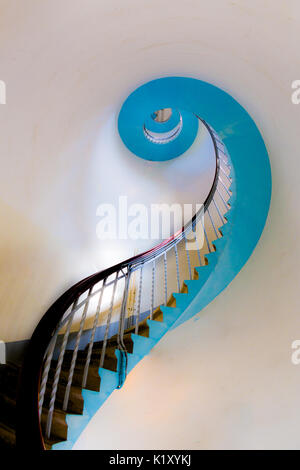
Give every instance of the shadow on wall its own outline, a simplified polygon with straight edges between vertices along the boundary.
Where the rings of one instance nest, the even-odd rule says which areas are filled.
[[[59,293],[58,288],[62,293],[69,285],[65,281],[72,279],[73,273],[74,259],[65,246],[59,245],[56,240],[50,238],[47,232],[34,225],[20,213],[0,200],[0,219],[2,223],[0,246],[0,339],[6,342],[22,340],[30,337],[37,323],[48,307],[56,298]]]

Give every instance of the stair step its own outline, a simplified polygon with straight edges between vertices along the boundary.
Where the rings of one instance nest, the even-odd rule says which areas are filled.
[[[68,412],[76,414],[81,414],[83,410],[83,404],[82,391],[81,387],[76,387],[72,386],[71,385],[67,411]],[[55,404],[55,409],[62,410],[63,403],[66,389],[66,385],[59,383],[57,388]],[[45,406],[45,408],[49,408],[50,401],[53,381],[49,380],[47,384],[45,394],[43,406]]]
[[[147,322],[147,318],[138,324],[138,335],[141,336],[145,337],[149,337],[149,327]],[[128,333],[134,333],[135,331],[135,325],[126,332]]]
[[[16,433],[14,429],[1,423],[0,424],[0,450],[14,450],[16,445]]]
[[[206,257],[208,262],[209,263],[204,266],[194,268],[198,272],[198,277],[197,281],[201,281],[204,284],[210,275],[216,265],[218,261],[218,252],[214,252],[212,253],[206,254],[205,257]]]
[[[103,392],[105,391],[96,392],[88,390],[83,390],[84,406],[84,410],[88,415],[92,417],[98,410],[112,392],[116,387],[115,387],[109,391],[111,392]]]
[[[90,365],[88,373],[87,380],[85,388],[92,390],[99,391],[100,389],[100,377],[98,371],[99,365],[96,367],[90,363]],[[76,364],[73,375],[72,386],[81,387],[82,385],[84,370],[84,366]],[[60,373],[59,382],[66,385],[68,383],[70,368],[68,367],[66,368],[62,368]],[[51,368],[49,372],[48,378],[52,381],[54,377],[55,373],[55,368]]]
[[[127,354],[127,374],[129,373],[142,358],[142,357],[136,354],[128,353]],[[121,364],[121,351],[117,350],[116,352],[118,359],[118,363]]]
[[[184,282],[188,288],[188,294],[191,300],[191,298],[192,298],[199,293],[199,291],[203,286],[203,281],[198,279],[196,280],[185,280]]]
[[[68,441],[76,442],[76,441],[84,429],[87,425],[91,418],[91,417],[84,409],[84,412],[80,415],[68,414],[66,418],[68,427]]]
[[[142,358],[144,356],[150,352],[150,351],[156,343],[157,341],[151,338],[149,338],[143,337],[132,333],[132,337],[134,345],[133,351],[135,355],[137,355]]]
[[[178,310],[179,308],[181,312],[186,309],[189,304],[191,300],[191,296],[188,295],[190,294],[184,293],[174,293],[173,295],[176,301],[176,307]]]
[[[150,331],[149,332],[149,338],[151,338],[157,341],[159,339],[168,331],[169,327],[167,323],[165,322],[161,322],[154,320],[147,320],[149,327]]]
[[[16,399],[13,399],[4,393],[0,392],[0,418],[2,423],[7,426],[14,428],[16,427]]]
[[[54,409],[53,415],[50,440],[53,442],[56,442],[67,439],[68,427],[66,421],[66,413],[60,410]],[[46,431],[46,425],[48,417],[48,409],[43,408],[42,412],[41,423],[41,427],[44,435]]]
[[[219,238],[214,241],[213,244],[215,247],[217,252],[221,251],[221,249],[222,251],[225,245],[226,245],[227,241],[225,237],[221,237],[223,238]],[[224,225],[223,227],[225,227]]]
[[[228,220],[228,222],[220,228],[221,234],[222,232],[223,237],[228,237],[228,234],[229,236],[232,229],[231,222],[230,224]],[[227,217],[227,214],[224,216]]]
[[[48,439],[44,438],[44,443],[46,450],[50,451],[51,449],[52,451],[53,446],[57,444],[59,444],[65,442],[59,439],[53,438]]]
[[[99,374],[101,378],[101,384],[100,393],[106,394],[109,393],[116,388],[117,388],[118,384],[118,373],[113,371],[108,370],[104,368],[100,368],[99,370]]]
[[[115,353],[116,346],[111,346],[107,346],[105,353],[104,367],[110,370],[117,371],[117,361]],[[79,350],[77,355],[76,362],[77,367],[85,367],[88,352],[85,350]],[[98,367],[100,363],[101,353],[102,349],[95,348],[93,349],[90,363],[93,367],[94,366]],[[62,369],[69,369],[71,365],[73,354],[73,350],[66,350],[63,362]]]
[[[130,333],[126,332],[123,337],[123,341],[127,348],[129,352],[132,352],[133,347],[133,343],[131,337],[131,331]],[[112,350],[118,347],[118,343],[117,336],[114,336],[108,340],[106,348],[108,349],[112,349]],[[102,348],[103,342],[95,342],[94,345],[93,350],[96,350],[101,352]],[[88,348],[89,347],[86,347],[86,352]]]
[[[182,313],[182,311],[180,308],[176,307],[161,306],[160,308],[163,314],[163,319],[164,323],[168,325],[168,328],[175,322]]]

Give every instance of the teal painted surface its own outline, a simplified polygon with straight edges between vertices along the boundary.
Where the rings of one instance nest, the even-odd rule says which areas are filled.
[[[82,394],[84,401],[83,415],[68,414],[66,418],[68,426],[68,439],[52,446],[52,450],[70,450],[73,446],[89,422],[103,404],[109,397],[114,390],[119,386],[119,368],[122,367],[121,354],[117,349],[116,354],[118,361],[118,372],[115,372],[101,368],[99,369],[99,373],[101,380],[100,392],[83,389]],[[175,322],[181,314],[180,309],[172,309],[173,311],[168,314],[168,323],[152,321],[148,320],[149,330],[149,337],[145,337],[132,334],[133,344],[133,353],[128,355],[128,365],[127,372],[129,373],[145,355],[147,355],[150,351]]]
[[[155,87],[152,86],[153,82],[150,82],[140,87],[129,96],[124,103],[121,109],[118,120],[118,128],[121,139],[129,150],[139,157],[151,161],[166,161],[177,157],[181,155],[190,148],[196,138],[199,126],[199,121],[191,110],[187,109],[183,106],[178,107],[173,99],[176,94],[176,89],[170,99],[166,94],[166,89],[165,84],[159,81],[159,85]],[[148,140],[144,134],[144,124],[150,130],[154,132],[166,132],[174,128],[178,123],[178,116],[175,111],[170,120],[164,123],[158,123],[152,120],[151,116],[154,111],[163,108],[171,108],[180,113],[182,118],[182,129],[179,135],[171,142],[162,144],[154,143]],[[170,82],[171,89],[174,82]]]
[[[168,120],[164,122],[159,122],[155,121],[152,117],[152,115],[146,117],[145,122],[145,127],[149,130],[153,132],[162,133],[170,131],[175,128],[178,124],[180,120],[180,114],[178,110],[174,109],[173,108],[172,113],[172,114]]]
[[[188,78],[175,78],[166,79],[174,81],[180,102],[181,88],[188,88],[189,92],[185,96],[185,108],[192,110],[212,126],[222,139],[227,148],[231,161],[233,182],[231,187],[232,195],[230,200],[231,210],[226,215],[228,222],[222,229],[224,237],[214,242],[218,251],[207,256],[209,263],[207,271],[203,274],[203,268],[199,268],[199,272],[203,277],[201,291],[196,294],[186,294],[185,301],[185,310],[173,327],[177,326],[198,313],[216,297],[234,278],[242,268],[252,253],[262,233],[268,214],[271,197],[272,184],[270,164],[267,151],[261,135],[253,120],[243,107],[229,95],[220,89],[204,82]]]
[[[197,114],[212,126],[223,140],[230,156],[233,182],[231,186],[232,196],[230,200],[231,208],[226,215],[228,223],[222,227],[223,238],[215,240],[216,252],[206,255],[209,265],[197,268],[199,275],[199,280],[185,280],[189,293],[175,294],[177,308],[161,307],[165,318],[162,323],[148,320],[150,331],[149,338],[133,335],[134,347],[133,354],[128,355],[128,372],[132,369],[155,345],[169,329],[175,328],[198,313],[216,297],[236,276],[251,255],[262,233],[268,213],[271,196],[271,173],[268,155],[262,138],[254,122],[245,110],[231,97],[221,90],[207,83],[195,79],[172,77],[148,83],[154,96],[159,81],[168,99],[165,104],[154,103],[154,109],[168,106],[167,102],[171,102],[178,109],[182,107]],[[118,374],[100,368],[101,382],[101,391],[97,393],[84,390],[84,411],[83,416],[68,415],[69,432],[68,441],[55,445],[52,449],[70,449],[94,414],[118,385]]]

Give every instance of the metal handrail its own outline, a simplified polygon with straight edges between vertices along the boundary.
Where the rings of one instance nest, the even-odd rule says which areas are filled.
[[[169,238],[153,248],[90,276],[79,282],[66,291],[49,309],[38,324],[31,338],[22,369],[17,406],[17,447],[22,448],[46,449],[40,422],[44,396],[49,371],[55,348],[56,341],[61,330],[65,329],[52,389],[46,431],[46,436],[50,438],[52,420],[57,389],[62,365],[71,327],[75,315],[83,307],[83,312],[73,352],[70,371],[62,409],[67,410],[70,390],[80,341],[90,300],[95,296],[99,295],[99,301],[93,326],[83,378],[83,387],[86,383],[89,365],[104,289],[111,286],[113,289],[104,337],[99,367],[103,367],[117,284],[123,279],[125,284],[117,337],[119,351],[126,357],[127,365],[127,351],[123,340],[125,328],[126,305],[131,272],[140,270],[140,280],[137,317],[134,331],[138,333],[140,315],[143,270],[147,264],[153,262],[150,317],[152,319],[155,306],[154,280],[155,276],[155,264],[157,260],[163,257],[164,267],[164,301],[166,305],[168,290],[167,283],[166,254],[173,249],[175,254],[178,292],[180,289],[180,277],[178,259],[178,247],[181,241],[186,242],[186,237],[195,227],[200,219],[203,227],[209,253],[212,249],[203,223],[202,217],[212,202],[217,209],[223,224],[224,215],[218,206],[214,198],[215,194],[220,191],[218,187],[220,180],[220,164],[224,150],[219,148],[222,143],[212,129],[205,121],[201,120],[211,136],[215,151],[216,167],[213,184],[209,194],[203,206],[182,229]],[[190,259],[187,251],[187,256],[190,280],[192,277]],[[103,285],[93,292],[93,288],[101,281]],[[229,204],[221,194],[224,205],[228,209]],[[79,301],[80,297],[87,292],[85,300]],[[108,281],[109,277],[115,274],[115,280]],[[217,230],[211,218],[214,231],[217,235]],[[198,250],[199,261],[201,266],[200,250]],[[231,194],[225,184],[226,193]],[[122,379],[118,385],[122,386]],[[221,184],[225,185],[222,179]]]

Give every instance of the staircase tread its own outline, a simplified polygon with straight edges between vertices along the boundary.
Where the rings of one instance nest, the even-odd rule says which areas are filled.
[[[0,423],[0,450],[5,450],[3,449],[12,450],[15,448],[16,444],[16,430],[11,427],[1,422]]]

